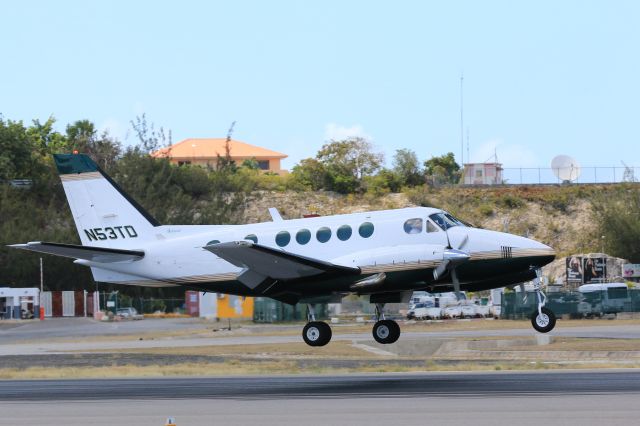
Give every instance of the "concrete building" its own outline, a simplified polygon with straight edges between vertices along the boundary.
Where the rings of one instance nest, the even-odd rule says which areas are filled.
[[[191,316],[196,317],[227,319],[252,319],[254,312],[254,299],[250,297],[245,297],[230,295],[219,293],[204,293],[197,291],[185,291],[186,313]]]
[[[2,287],[0,290],[0,319],[20,319],[24,316],[29,317],[36,317],[39,315],[40,295],[40,290],[37,288],[14,288]]]
[[[502,170],[503,172],[502,164],[497,162],[493,162],[491,163],[468,163],[464,164],[463,184],[468,185],[498,185],[503,183]]]
[[[225,150],[226,138],[190,138],[184,140],[169,147],[161,149],[151,154],[153,157],[166,157],[170,159],[171,163],[179,165],[185,165],[189,164],[215,168],[217,164],[218,157],[224,157],[226,154]],[[230,158],[235,161],[237,165],[241,165],[245,160],[255,160],[260,170],[267,172],[272,172],[280,174],[287,171],[281,170],[281,160],[287,157],[287,155],[275,151],[234,140],[230,140]]]

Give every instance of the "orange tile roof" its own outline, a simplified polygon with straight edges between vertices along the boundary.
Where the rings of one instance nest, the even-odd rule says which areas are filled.
[[[169,147],[160,149],[150,155],[157,157],[184,158],[217,158],[218,155],[225,156],[225,144],[226,138],[190,138],[184,140]],[[230,140],[230,151],[231,157],[250,158],[286,158],[288,155],[252,145],[240,141]]]

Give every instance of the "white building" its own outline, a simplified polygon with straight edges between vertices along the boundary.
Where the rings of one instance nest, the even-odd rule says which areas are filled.
[[[503,172],[502,164],[497,162],[490,163],[470,163],[464,164],[463,181],[464,185],[495,185],[504,183],[503,182],[502,170]]]
[[[36,319],[39,315],[39,296],[40,292],[38,288],[14,288],[2,287],[0,290],[0,319],[21,319],[23,310],[30,312]]]

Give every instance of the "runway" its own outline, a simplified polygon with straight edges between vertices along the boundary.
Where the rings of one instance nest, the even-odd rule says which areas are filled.
[[[174,417],[178,426],[211,424],[240,425],[253,424],[268,425],[308,425],[437,424],[441,426],[467,424],[482,426],[557,424],[575,426],[635,424],[640,415],[637,399],[640,395],[640,371],[627,370],[623,371],[554,372],[514,373],[510,372],[482,373],[382,374],[332,376],[279,376],[107,380],[0,381],[0,425],[24,424],[107,425],[117,424],[142,426],[163,425],[167,417]]]
[[[197,398],[218,399],[275,399],[389,397],[453,396],[458,395],[471,396],[539,395],[640,393],[640,371],[632,370],[612,371],[515,373],[511,372],[481,373],[367,374],[328,376],[264,376],[242,377],[110,379],[0,381],[0,401],[44,401],[126,399],[136,398],[147,399],[172,399],[176,400]]]

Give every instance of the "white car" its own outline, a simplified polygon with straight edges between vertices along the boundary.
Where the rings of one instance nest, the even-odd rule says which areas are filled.
[[[461,318],[462,316],[462,307],[457,305],[455,306],[449,306],[444,309],[443,313],[443,317],[448,319]]]
[[[121,318],[136,320],[144,319],[144,316],[139,314],[138,313],[136,309],[132,307],[126,307],[128,308],[123,308],[117,309],[116,314],[117,315],[123,317]]]
[[[490,309],[489,305],[475,305],[475,307],[476,317],[480,317],[484,318],[490,316]]]
[[[461,312],[460,317],[463,318],[472,318],[476,317],[477,312],[476,310],[476,306],[472,304],[464,304],[460,306]]]
[[[407,315],[407,319],[419,319],[423,320],[432,319],[441,319],[441,309],[436,307],[433,302],[416,303],[409,311]]]

